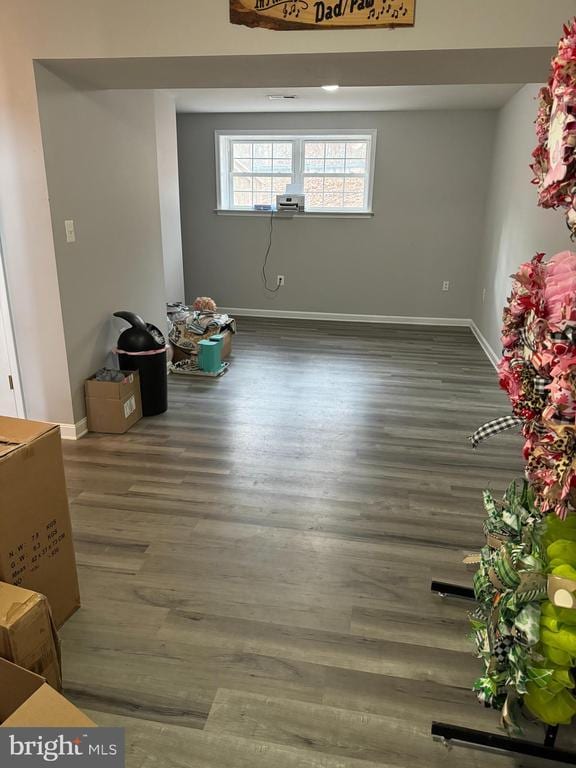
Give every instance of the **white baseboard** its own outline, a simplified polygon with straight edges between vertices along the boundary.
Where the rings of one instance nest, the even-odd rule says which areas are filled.
[[[88,431],[87,422],[87,418],[85,418],[74,424],[59,424],[60,428],[61,436],[63,440],[77,440],[84,436]]]
[[[235,316],[257,317],[287,319],[302,319],[324,321],[333,321],[353,323],[368,323],[441,326],[464,327],[471,327],[472,320],[463,318],[414,317],[359,314],[334,313],[246,308],[220,308],[219,311]]]
[[[471,318],[422,317],[335,313],[246,308],[220,308],[221,312],[240,317],[256,317],[286,319],[301,319],[327,321],[335,321],[353,323],[373,323],[455,327],[466,327],[470,328],[493,367],[497,368],[499,357],[493,349],[476,324]]]
[[[481,346],[487,357],[496,370],[500,357],[493,349],[474,321],[470,320],[470,327],[474,335]]]

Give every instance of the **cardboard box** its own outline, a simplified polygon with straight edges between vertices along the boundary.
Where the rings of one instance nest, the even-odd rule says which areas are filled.
[[[49,605],[45,595],[1,582],[0,583],[0,657],[42,676],[55,689],[60,690],[62,685],[59,640],[53,622]]]
[[[138,421],[142,418],[142,409],[139,374],[137,371],[124,371],[125,377],[122,382],[101,382],[92,377],[85,382],[85,390],[88,425],[88,431],[118,434],[125,433]]]
[[[58,628],[80,607],[80,599],[64,471],[59,427],[43,423],[5,417],[0,417],[0,581],[41,593],[48,598],[55,624]]]
[[[224,330],[221,335],[223,336],[223,344],[221,358],[224,361],[228,359],[232,352],[232,341],[233,335],[230,330]],[[192,353],[179,347],[172,345],[173,353],[173,362],[175,363],[180,361],[189,359],[198,356],[196,352]],[[199,339],[203,338],[210,339],[209,335],[204,337],[198,337]]]
[[[46,683],[43,678],[8,661],[0,659],[0,727],[6,728],[23,727],[96,727],[95,723]]]

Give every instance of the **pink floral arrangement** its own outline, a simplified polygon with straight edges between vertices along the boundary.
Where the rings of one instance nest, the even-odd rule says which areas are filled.
[[[544,254],[540,253],[535,255],[532,260],[521,265],[513,278],[513,289],[503,313],[503,327],[502,342],[505,349],[512,349],[518,344],[521,332],[527,324],[526,316],[532,311],[535,318],[543,317],[544,308],[543,301],[544,271],[542,264]]]
[[[531,261],[524,263],[513,277],[513,289],[504,312],[502,337],[503,355],[498,366],[500,385],[508,394],[514,415],[523,421],[524,455],[527,462],[526,475],[535,488],[542,511],[553,511],[562,518],[567,514],[572,491],[576,486],[576,254],[565,250],[545,262],[543,254],[537,254]]]
[[[532,155],[533,183],[538,187],[538,204],[545,208],[555,208],[562,207],[567,209],[567,221],[572,233],[576,236],[576,18],[570,24],[564,27],[564,35],[559,44],[558,53],[552,61],[550,78],[548,84],[542,88],[539,94],[539,108],[536,122],[537,146]]]

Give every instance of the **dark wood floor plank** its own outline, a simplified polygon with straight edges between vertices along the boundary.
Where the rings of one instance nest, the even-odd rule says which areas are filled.
[[[467,640],[466,603],[440,599],[428,590],[432,577],[470,583],[461,558],[482,545],[482,488],[501,490],[522,470],[518,435],[501,435],[474,452],[466,438],[483,422],[510,411],[492,369],[468,329],[242,319],[230,372],[220,380],[171,377],[169,412],[140,422],[126,436],[94,435],[64,447],[84,608],[63,627],[65,691],[100,723],[128,727],[129,768],[176,766],[211,768],[376,768],[477,766],[511,768],[513,759],[456,750],[448,754],[428,738],[430,720],[438,716],[469,727],[498,728],[498,717],[477,704],[470,688],[479,668]]]
[[[340,756],[346,760],[384,761],[388,764],[398,766],[410,765],[419,768],[442,765],[451,768],[484,766],[484,756],[474,752],[446,753],[442,745],[430,743],[427,729],[421,722],[404,717],[402,713],[387,717],[328,706],[274,698],[221,689],[218,693],[205,730],[216,733],[224,732],[231,735],[295,747],[306,747],[312,750]]]

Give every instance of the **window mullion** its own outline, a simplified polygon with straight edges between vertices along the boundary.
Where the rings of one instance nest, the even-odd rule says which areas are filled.
[[[234,201],[233,176],[233,144],[231,140],[227,141],[228,159],[228,166],[229,170],[227,176],[227,186],[228,202],[227,204],[229,208],[235,208]]]
[[[299,138],[294,142],[293,155],[294,178],[294,182],[303,193],[304,191],[304,150],[305,142],[303,138]]]

